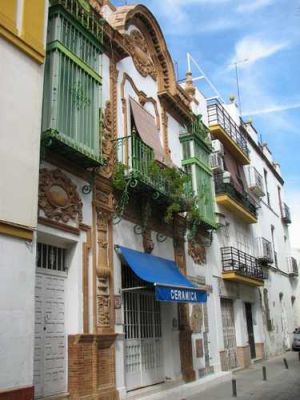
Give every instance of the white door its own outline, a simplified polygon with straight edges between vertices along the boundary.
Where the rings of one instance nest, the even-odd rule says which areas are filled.
[[[161,382],[164,380],[162,345],[161,322],[161,314],[160,303],[155,300],[154,293],[142,291],[138,292],[134,291],[129,291],[124,293],[124,312],[125,334],[125,354],[126,386],[128,391],[137,388]]]
[[[232,300],[228,299],[221,299],[222,322],[223,328],[224,345],[225,355],[226,371],[237,367],[238,365],[237,354],[236,337],[234,319],[234,315],[233,304]]]
[[[35,292],[35,336],[34,359],[34,374],[35,398],[39,398],[48,396],[59,393],[66,392],[66,345],[65,322],[65,283],[66,273],[48,268],[37,268]]]

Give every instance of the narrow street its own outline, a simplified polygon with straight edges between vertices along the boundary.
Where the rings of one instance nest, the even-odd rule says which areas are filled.
[[[298,358],[298,353],[293,352],[289,352],[281,356],[277,357],[265,362],[258,363],[247,369],[241,370],[233,373],[233,379],[236,379],[237,387],[237,398],[244,400],[299,400],[300,396],[300,362]],[[207,390],[202,391],[198,394],[186,398],[186,400],[226,400],[233,399],[232,390],[232,382],[228,381],[219,384]],[[262,381],[262,366],[266,366],[267,377],[267,381]],[[288,365],[288,369],[286,369],[283,358],[286,358]]]

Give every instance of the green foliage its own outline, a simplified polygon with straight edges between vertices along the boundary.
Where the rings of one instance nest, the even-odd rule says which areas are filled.
[[[175,214],[181,211],[184,211],[185,205],[185,200],[188,196],[187,190],[190,185],[190,180],[189,176],[181,171],[175,167],[169,167],[167,168],[161,167],[154,161],[150,164],[149,171],[150,179],[153,181],[157,181],[159,180],[164,182],[168,197],[171,202],[168,206],[165,213],[164,219],[166,223],[170,223],[173,219]]]
[[[165,195],[167,196],[169,201],[164,214],[164,221],[169,224],[173,221],[175,215],[181,212],[185,212],[186,214],[187,227],[189,231],[189,237],[192,238],[196,235],[198,227],[201,223],[202,219],[202,215],[198,206],[199,202],[199,198],[193,194],[191,186],[190,176],[184,173],[176,167],[162,167],[156,162],[154,161],[149,164],[148,177],[153,187],[157,186],[159,182],[163,182],[163,186],[166,191]],[[125,203],[121,206],[117,208],[117,212],[120,207],[118,214],[122,215],[122,210],[127,203],[128,199],[128,193],[130,180],[134,178],[133,176],[126,176],[126,166],[121,163],[117,163],[114,169],[112,179],[113,186],[122,192],[120,203]]]
[[[124,190],[126,187],[126,183],[125,172],[126,168],[125,165],[119,162],[115,165],[112,176],[112,182],[114,187],[119,190]]]

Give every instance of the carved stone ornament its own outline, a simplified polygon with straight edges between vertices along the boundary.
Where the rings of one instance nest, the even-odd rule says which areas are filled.
[[[82,203],[75,184],[59,169],[51,170],[44,168],[40,170],[39,199],[39,208],[44,211],[45,215],[50,219],[54,219],[58,222],[68,223],[70,219],[82,223]]]
[[[206,249],[198,243],[193,240],[190,240],[188,243],[188,254],[191,256],[195,263],[200,265],[206,263]]]
[[[203,319],[202,305],[200,304],[194,304],[192,309],[191,322],[191,329],[192,329],[194,333],[200,333],[202,329]]]
[[[103,176],[107,178],[110,178],[112,174],[114,162],[114,149],[113,136],[113,132],[112,125],[113,127],[112,113],[112,109],[111,102],[107,100],[105,108],[103,119],[103,134],[102,149],[103,155],[105,159],[105,164],[100,171]]]
[[[133,30],[128,34],[126,36],[128,40],[128,45],[136,68],[143,77],[147,77],[149,74],[155,81],[157,77],[157,73],[153,61],[149,52],[147,44],[145,39],[141,32],[137,30]]]

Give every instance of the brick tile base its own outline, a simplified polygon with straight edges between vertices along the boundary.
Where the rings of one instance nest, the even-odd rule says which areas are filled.
[[[265,359],[264,343],[255,343],[256,355],[257,358],[261,359]]]
[[[97,335],[79,334],[77,335],[69,335],[68,340],[69,370],[68,368],[69,381],[68,388],[70,396],[70,400],[77,400],[81,399],[88,400],[118,400],[118,393],[115,386],[115,350],[114,343],[116,334],[101,334]]]
[[[14,388],[8,390],[2,391],[0,388],[0,400],[33,400],[34,394],[34,389],[33,385],[28,387],[24,387]]]
[[[237,347],[237,355],[239,367],[244,368],[246,368],[251,365],[251,361],[250,346],[248,345],[245,346]]]

